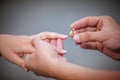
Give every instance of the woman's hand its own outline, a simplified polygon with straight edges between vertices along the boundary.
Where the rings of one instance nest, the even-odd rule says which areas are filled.
[[[60,61],[66,61],[66,59],[62,56],[58,54],[55,48],[56,47],[54,47],[50,44],[49,43],[42,40],[37,37],[33,40],[33,44],[35,48],[35,51],[31,54],[27,54],[25,59],[26,65],[27,68],[35,73],[36,75],[40,76],[53,77],[53,74],[55,77],[55,73],[53,73],[57,71],[55,71],[56,69],[56,65],[60,63]]]
[[[68,37],[65,35],[53,32],[42,32],[36,35],[31,36],[31,38],[33,38],[37,37],[42,40],[47,42],[53,46],[55,49],[56,47],[57,52],[61,55],[64,55],[67,51],[62,48],[64,48],[63,41],[64,40]]]
[[[9,61],[17,65],[26,70],[27,70],[25,67],[25,63],[23,59],[24,54],[29,54],[33,52],[34,50],[33,46],[31,45],[31,41],[32,41],[30,37],[28,36],[20,36],[10,35],[2,34],[4,35],[0,35],[0,51],[1,55],[7,59]]]

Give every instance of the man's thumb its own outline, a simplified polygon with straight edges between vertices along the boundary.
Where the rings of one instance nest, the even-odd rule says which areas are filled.
[[[103,36],[100,35],[102,35],[101,32],[82,32],[84,33],[80,33],[75,35],[74,36],[73,38],[76,43],[87,42],[99,41],[99,42],[103,40]]]

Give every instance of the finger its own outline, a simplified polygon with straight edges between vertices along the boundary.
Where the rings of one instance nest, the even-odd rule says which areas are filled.
[[[92,50],[96,49],[96,45],[93,44],[95,43],[86,42],[84,42],[80,44],[80,47],[86,49],[94,49]]]
[[[46,38],[50,39],[54,39],[58,38],[65,39],[67,38],[67,35],[63,35],[58,33],[52,32],[43,32],[39,34],[38,33],[38,37],[41,39],[48,39]]]
[[[92,42],[96,41],[100,42],[104,41],[105,38],[104,38],[102,33],[100,32],[82,32],[84,33],[76,34],[73,38],[76,43],[87,42]]]
[[[59,54],[64,55],[67,51],[62,48],[64,48],[63,41],[64,40],[58,39],[57,40],[57,51],[59,51]]]
[[[80,47],[86,49],[97,50],[102,51],[102,47],[100,43],[98,42],[84,42],[80,44]]]
[[[24,61],[25,59],[25,66],[27,69],[27,73],[30,69],[32,71],[33,70],[33,66],[35,66],[35,62],[34,64],[33,61],[36,60],[36,56],[35,58],[36,54],[34,51],[32,54],[28,54],[26,55]],[[32,66],[31,64],[32,62]]]
[[[50,40],[48,39],[43,40],[47,42],[50,43]]]
[[[48,42],[46,42],[40,39],[37,37],[35,39],[33,39],[33,44],[35,47],[36,54],[39,54],[40,53],[42,55],[42,54],[44,55],[42,51],[44,51],[44,53],[48,53],[48,51],[50,51],[52,52],[55,51],[53,50],[54,49],[53,46],[50,45]],[[47,49],[47,50],[46,50]],[[52,51],[53,50],[53,51]]]
[[[74,35],[73,31],[70,31],[69,34],[72,39]]]
[[[95,27],[88,27],[84,29],[86,30],[84,31],[88,31],[93,32],[97,30]]]
[[[19,57],[16,53],[12,53],[11,51],[11,53],[7,58],[8,60],[14,64],[15,64],[22,68],[26,71],[27,71],[27,68],[25,67],[25,63],[23,59]]]
[[[85,27],[87,28],[83,28],[74,30],[74,33],[73,31],[69,31],[71,32],[69,33],[72,38],[73,38],[74,35],[77,34],[88,31],[91,32],[95,32],[96,30],[96,28],[94,27]]]
[[[85,27],[87,28],[82,28],[78,30],[76,30],[76,33],[89,32],[87,31],[91,32],[95,32],[96,30],[96,28],[92,27]]]
[[[102,52],[101,50],[101,52],[115,60],[119,60],[120,62],[120,53],[117,53],[105,47],[104,47]]]
[[[64,40],[58,39],[57,40],[57,48],[59,49],[63,49],[64,48],[63,41]]]
[[[32,44],[26,44],[28,45],[21,47],[23,48],[18,48],[16,49],[16,53],[20,53],[31,54],[33,51],[34,53],[34,46],[33,48]]]
[[[76,35],[77,34],[81,32],[81,30],[84,30],[82,29],[77,29],[79,30],[75,30]]]
[[[42,46],[42,45],[45,45],[41,43],[49,44],[48,43],[42,40],[37,37],[33,39],[33,44],[35,47],[35,49]],[[45,46],[43,46],[43,47],[44,47]]]
[[[75,30],[74,34],[75,32],[76,34],[88,31],[92,31],[90,32],[96,31],[96,28],[92,27],[85,27],[87,28],[83,28]]]
[[[100,17],[94,16],[89,16],[91,17],[86,17],[81,19],[77,21],[72,24],[71,23],[71,28],[76,30],[77,29],[88,27],[96,27],[98,22],[99,22]]]
[[[55,47],[57,46],[57,40],[56,39],[52,39],[50,42],[51,45]]]
[[[72,29],[69,34],[70,34],[71,37],[74,38],[72,37],[76,34],[76,30]]]

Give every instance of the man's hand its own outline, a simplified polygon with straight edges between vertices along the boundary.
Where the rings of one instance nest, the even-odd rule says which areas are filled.
[[[70,32],[70,36],[73,37],[74,40],[76,44],[80,45],[82,48],[89,49],[93,49],[98,50],[102,52],[106,55],[114,59],[115,59],[119,60],[120,58],[120,27],[111,17],[107,16],[92,16],[90,17],[86,17],[73,23],[71,26],[71,29],[74,30]]]

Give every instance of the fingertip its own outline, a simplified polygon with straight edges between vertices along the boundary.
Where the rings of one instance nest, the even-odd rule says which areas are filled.
[[[73,31],[70,31],[69,34],[72,39],[74,35]]]
[[[74,24],[73,22],[70,26],[71,30],[74,29]]]
[[[81,43],[80,37],[79,34],[76,34],[76,36],[75,34],[73,38],[76,43]]]
[[[61,50],[61,52],[65,54],[66,52],[67,54],[67,50]]]
[[[60,49],[62,50],[58,49],[57,50],[60,55],[65,55],[67,52],[67,50]]]
[[[68,36],[63,34],[58,34],[60,35],[56,38],[66,39]]]
[[[68,36],[66,35],[61,35],[61,38],[66,39],[67,39]]]

